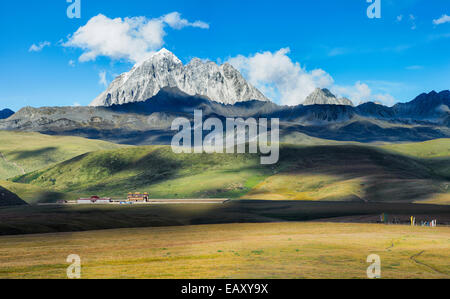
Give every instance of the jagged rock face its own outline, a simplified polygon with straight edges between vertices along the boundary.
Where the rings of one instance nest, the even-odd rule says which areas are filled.
[[[190,63],[184,66],[180,60],[172,53],[166,49],[162,49],[147,60],[134,66],[132,70],[117,77],[110,85],[107,90],[98,96],[91,104],[91,106],[111,106],[111,105],[145,101],[154,96],[164,87],[177,88],[190,95],[198,95],[205,96],[213,101],[226,104],[232,104],[252,100],[269,101],[261,92],[247,82],[239,72],[227,63],[220,66],[213,62],[209,61],[205,62],[197,58],[192,60]]]
[[[312,94],[308,96],[302,104],[306,106],[311,105],[340,105],[353,106],[353,104],[349,99],[345,98],[339,98],[339,99],[334,95],[327,89],[323,89],[317,88]]]
[[[450,115],[450,90],[446,90],[438,93],[434,91],[428,93],[424,93],[420,95],[410,102],[406,103],[399,103],[393,106],[393,110],[400,115],[404,115],[421,119],[426,119],[435,117],[438,115]]]

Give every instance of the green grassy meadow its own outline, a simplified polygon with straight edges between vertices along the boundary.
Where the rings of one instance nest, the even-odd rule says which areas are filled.
[[[0,179],[5,179],[50,166],[50,165],[58,163],[85,153],[101,150],[116,149],[124,146],[103,141],[86,139],[78,137],[52,136],[37,133],[25,132],[0,131]]]

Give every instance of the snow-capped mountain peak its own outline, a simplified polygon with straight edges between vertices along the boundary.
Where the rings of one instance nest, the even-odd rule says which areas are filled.
[[[177,88],[190,95],[201,95],[219,103],[230,104],[252,100],[269,101],[262,93],[246,81],[240,73],[228,63],[220,66],[211,61],[205,61],[198,58],[193,59],[186,66],[171,52],[166,49],[162,49],[135,65],[130,71],[119,76],[111,83],[107,90],[98,96],[91,104],[91,106],[110,106],[116,104],[145,101],[158,93],[162,88],[166,87]]]
[[[332,93],[327,89],[324,89],[316,88],[314,92],[308,96],[302,104],[303,105],[342,105],[353,106],[353,104],[349,99],[345,98],[339,98],[339,99]]]

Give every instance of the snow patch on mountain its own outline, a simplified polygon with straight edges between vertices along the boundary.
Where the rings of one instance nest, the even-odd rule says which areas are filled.
[[[177,88],[190,95],[198,95],[205,96],[213,101],[225,104],[233,104],[250,100],[269,101],[262,93],[246,81],[240,73],[234,67],[227,63],[220,66],[211,61],[205,61],[195,58],[186,66],[171,52],[166,49],[162,49],[143,61],[138,63],[127,73],[122,74],[115,79],[106,90],[97,97],[91,104],[91,106],[108,106],[133,102],[142,102],[156,95],[162,88],[166,87]]]
[[[306,106],[311,105],[338,105],[353,106],[353,104],[349,99],[345,98],[338,98],[327,89],[323,89],[317,88],[313,93],[308,96],[302,104]]]

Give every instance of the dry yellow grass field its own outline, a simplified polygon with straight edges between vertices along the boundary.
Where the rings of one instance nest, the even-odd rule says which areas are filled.
[[[69,254],[78,254],[82,261],[82,278],[360,278],[367,278],[366,270],[369,265],[365,260],[369,254],[378,254],[381,258],[382,278],[450,278],[450,227],[437,228],[366,224],[302,223],[269,223],[264,224],[237,224],[107,230],[87,232],[13,236],[0,237],[0,278],[66,278],[66,259]]]

